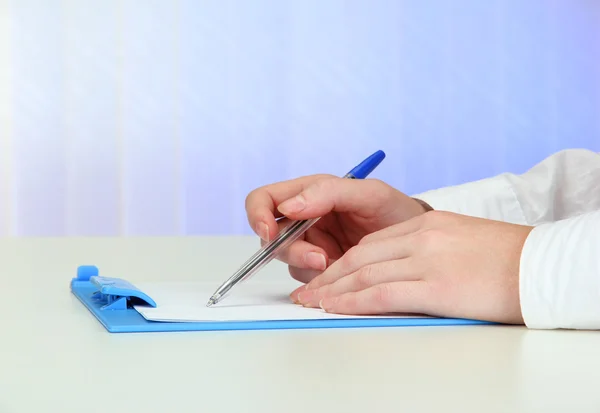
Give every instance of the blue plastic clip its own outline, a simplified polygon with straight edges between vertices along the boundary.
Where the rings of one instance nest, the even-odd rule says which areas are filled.
[[[126,310],[132,301],[140,301],[152,307],[156,307],[156,303],[147,295],[126,280],[99,276],[98,268],[94,266],[79,266],[77,274],[77,278],[72,281],[89,282],[98,288],[98,291],[93,294],[91,298],[100,301],[103,305],[100,310]]]

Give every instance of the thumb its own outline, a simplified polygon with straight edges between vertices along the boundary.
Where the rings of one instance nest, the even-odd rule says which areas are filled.
[[[379,215],[388,208],[394,208],[394,196],[396,191],[388,185],[379,180],[365,179],[330,178],[318,181],[306,188],[296,196],[287,200],[279,205],[277,209],[285,216],[292,219],[309,219],[322,216],[332,211],[343,212],[353,212],[365,217]]]

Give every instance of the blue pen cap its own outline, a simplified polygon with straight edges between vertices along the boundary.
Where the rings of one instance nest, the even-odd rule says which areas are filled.
[[[361,179],[365,178],[382,162],[386,155],[382,150],[378,150],[350,171],[347,175],[352,175],[354,178]]]

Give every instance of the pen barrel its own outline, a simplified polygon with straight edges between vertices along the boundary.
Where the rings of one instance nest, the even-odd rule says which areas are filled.
[[[288,247],[301,236],[313,225],[321,218],[314,218],[307,220],[295,221],[286,227],[272,240],[266,244],[243,264],[222,286],[217,293],[223,296],[228,292],[231,287],[240,282],[250,278],[275,258],[280,252]]]

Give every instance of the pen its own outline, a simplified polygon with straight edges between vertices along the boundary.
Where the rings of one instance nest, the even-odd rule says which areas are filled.
[[[227,295],[232,288],[241,282],[249,278],[270,262],[281,250],[286,248],[303,234],[320,219],[320,217],[307,220],[294,221],[284,229],[271,241],[266,244],[243,264],[238,270],[218,288],[210,298],[206,306],[210,307],[219,302]],[[345,175],[342,178],[355,179],[364,179],[382,162],[385,157],[385,153],[379,150],[367,158]]]

